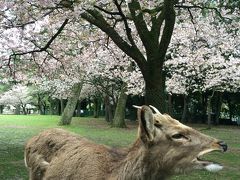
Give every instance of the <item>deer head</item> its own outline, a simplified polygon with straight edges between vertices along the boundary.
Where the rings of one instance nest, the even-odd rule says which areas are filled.
[[[211,171],[216,171],[222,169],[222,166],[212,162],[205,160],[201,160],[201,157],[206,154],[215,151],[225,152],[227,150],[227,146],[224,142],[203,134],[192,128],[185,125],[174,119],[168,115],[160,113],[155,107],[151,106],[142,106],[138,108],[138,120],[140,121],[139,132],[139,138],[142,142],[147,152],[147,156],[146,159],[151,162],[155,162],[153,166],[157,169],[161,170],[168,174],[177,173],[188,170],[195,169],[205,169]],[[152,112],[151,107],[153,110]]]

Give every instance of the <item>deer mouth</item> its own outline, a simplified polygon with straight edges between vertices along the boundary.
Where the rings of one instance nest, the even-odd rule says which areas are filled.
[[[223,169],[223,166],[218,163],[211,161],[210,161],[203,159],[203,156],[212,152],[224,152],[223,150],[219,149],[209,149],[207,150],[201,151],[197,156],[197,157],[193,159],[193,161],[195,164],[196,169],[204,169],[211,172],[215,172],[219,171]]]

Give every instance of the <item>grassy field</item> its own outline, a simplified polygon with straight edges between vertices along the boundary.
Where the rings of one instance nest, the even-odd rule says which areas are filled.
[[[50,116],[30,115],[26,116],[2,115],[0,117],[0,180],[15,180],[28,179],[28,174],[23,162],[23,151],[25,142],[34,135],[47,128],[57,127],[57,123],[59,118],[58,116]],[[223,154],[219,153],[215,153],[208,155],[208,159],[218,162],[224,165],[224,169],[217,173],[212,173],[205,171],[194,171],[189,174],[176,176],[172,177],[172,180],[201,180],[199,179],[208,180],[240,180],[240,128],[236,127],[215,127],[210,130],[206,130],[204,126],[196,126],[194,127],[201,130],[205,133],[225,141],[229,146],[228,152]],[[64,127],[64,129],[80,134],[98,143],[102,143],[107,145],[117,147],[122,146],[127,146],[134,142],[136,135],[136,123],[128,123],[128,129],[120,129],[110,128],[105,121],[101,119],[83,118],[74,118],[71,126]]]

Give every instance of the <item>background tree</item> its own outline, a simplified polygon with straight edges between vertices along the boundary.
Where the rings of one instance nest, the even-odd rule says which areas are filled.
[[[32,102],[32,96],[31,96],[29,88],[26,86],[24,86],[20,84],[19,85],[15,85],[10,89],[3,94],[0,99],[0,104],[5,106],[7,105],[11,105],[15,107],[15,112],[16,114],[20,114],[20,111],[21,109],[23,114],[27,114],[27,112],[26,105]]]
[[[120,49],[130,57],[128,61],[134,60],[137,63],[145,81],[145,96],[146,104],[151,104],[163,110],[165,109],[165,77],[166,73],[163,67],[164,62],[166,58],[167,49],[172,38],[173,42],[170,44],[169,57],[176,61],[190,57],[197,58],[192,53],[197,52],[200,58],[206,60],[212,55],[229,59],[230,55],[235,58],[239,56],[239,38],[238,29],[239,1],[212,1],[208,2],[194,1],[149,1],[145,2],[136,0],[126,1],[109,0],[99,1],[68,1],[52,0],[28,2],[15,0],[10,2],[2,2],[0,15],[1,25],[0,29],[1,37],[0,49],[1,65],[2,69],[6,72],[13,76],[14,81],[20,77],[24,78],[23,74],[20,76],[22,68],[27,69],[32,69],[29,62],[34,61],[36,66],[44,73],[54,71],[56,67],[62,70],[67,69],[66,75],[72,78],[75,70],[74,64],[78,65],[77,59],[82,60],[81,55],[82,49],[90,44],[102,44],[106,47],[110,45],[109,36]],[[203,52],[207,49],[212,49],[209,54],[199,51],[194,50],[200,48]],[[196,78],[191,78],[191,85],[197,85],[193,80]],[[189,85],[189,79],[186,79],[186,85]],[[227,43],[227,39],[231,39],[231,43]],[[174,24],[176,33],[172,34],[174,28]],[[64,73],[61,73],[64,79],[69,79],[64,77]],[[83,19],[87,20],[90,24],[86,23]],[[193,77],[190,73],[185,75]],[[219,31],[222,36],[218,37]],[[104,33],[97,31],[101,29]],[[46,65],[43,69],[42,64]],[[233,54],[234,47],[236,50]],[[191,41],[187,41],[189,37]],[[120,61],[117,57],[116,61]],[[201,82],[205,82],[204,78]]]

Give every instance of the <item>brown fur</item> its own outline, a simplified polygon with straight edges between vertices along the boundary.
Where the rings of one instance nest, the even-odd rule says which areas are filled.
[[[143,180],[147,180],[164,179],[175,172],[179,172],[194,168],[201,168],[205,163],[196,163],[192,160],[197,157],[200,152],[210,149],[221,149],[217,140],[202,134],[178,122],[167,115],[153,114],[149,107],[143,106],[138,112],[138,118],[140,122],[139,129],[139,137],[130,149],[115,149],[102,145],[96,144],[84,138],[61,129],[50,129],[43,132],[29,140],[25,148],[25,157],[26,165],[29,169],[30,180],[38,180],[42,179],[51,180],[69,179],[92,180]],[[172,135],[176,133],[181,133],[189,139],[173,139]]]

